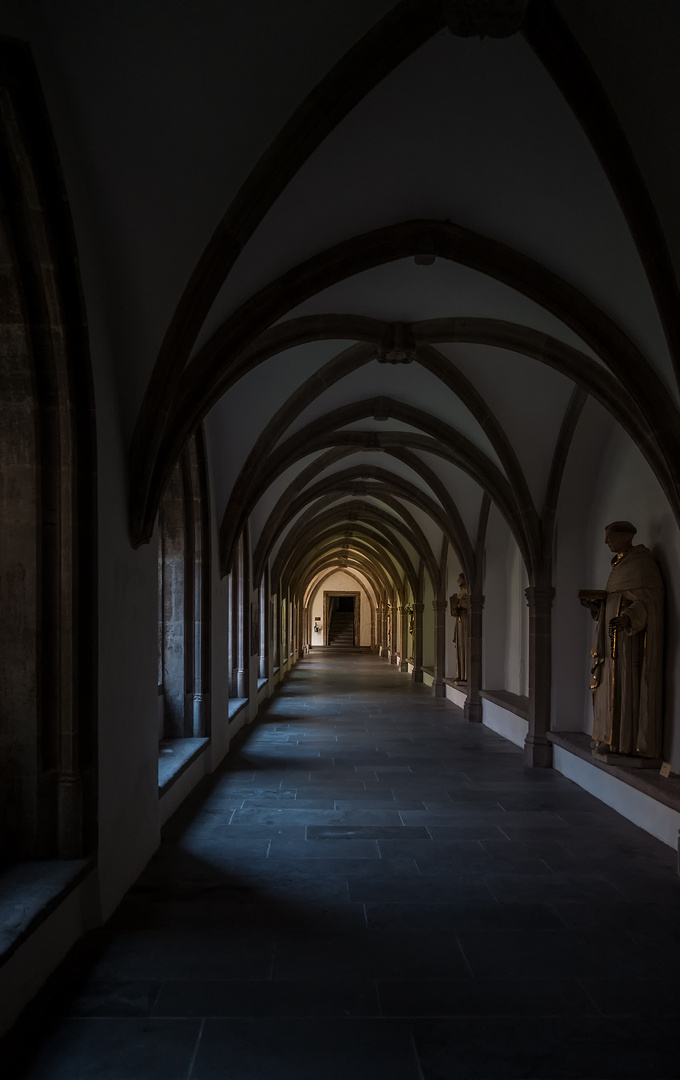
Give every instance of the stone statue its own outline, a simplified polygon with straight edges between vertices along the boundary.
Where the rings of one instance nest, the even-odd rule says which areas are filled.
[[[636,527],[627,521],[616,521],[606,527],[605,542],[614,555],[611,561],[612,568],[604,592],[582,591],[579,595],[582,604],[590,609],[597,626],[593,650],[592,684],[594,716],[592,752],[603,757],[616,754],[643,759],[660,759],[662,752],[662,666],[664,589],[658,566],[647,547],[633,544]]]
[[[456,580],[460,589],[458,593],[450,597],[450,608],[452,617],[456,619],[453,640],[456,646],[457,673],[455,682],[467,682],[468,672],[468,639],[469,607],[470,603],[465,575],[461,573]]]

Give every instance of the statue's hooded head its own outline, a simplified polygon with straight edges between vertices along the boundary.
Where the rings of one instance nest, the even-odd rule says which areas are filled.
[[[636,527],[629,521],[621,520],[613,522],[606,526],[605,531],[605,542],[612,552],[619,553],[627,552],[632,546],[633,538],[637,531]]]

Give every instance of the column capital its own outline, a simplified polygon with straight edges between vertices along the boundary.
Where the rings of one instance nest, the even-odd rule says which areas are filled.
[[[555,588],[551,585],[538,585],[528,587],[525,591],[527,602],[530,607],[539,607],[550,608],[555,595]]]
[[[448,607],[448,600],[433,600],[432,603],[433,610],[436,612],[445,612]]]
[[[419,614],[423,613],[425,606],[423,602],[415,602],[413,606],[414,606],[414,612]]]

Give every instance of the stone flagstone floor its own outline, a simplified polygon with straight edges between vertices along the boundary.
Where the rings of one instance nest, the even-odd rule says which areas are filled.
[[[674,853],[553,771],[524,769],[521,751],[486,728],[464,724],[460,711],[371,654],[326,654],[302,660],[253,726],[240,733],[219,772],[204,781],[165,828],[161,848],[109,924],[87,938],[57,972],[4,1049],[4,1064],[20,1080],[388,1080],[499,1080],[503,1078],[640,1078],[680,1078],[680,888]]]

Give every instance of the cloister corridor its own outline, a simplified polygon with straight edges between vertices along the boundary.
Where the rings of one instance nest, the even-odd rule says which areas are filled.
[[[15,1033],[15,1076],[28,1080],[214,1080],[459,1080],[488,1077],[678,1077],[677,1026],[680,1009],[680,936],[676,916],[680,892],[673,851],[552,770],[524,768],[522,751],[482,725],[463,723],[461,712],[371,653],[317,649],[301,660],[251,724],[243,729],[217,772],[204,779],[165,827],[161,847],[109,923],[86,936],[51,979]]]

